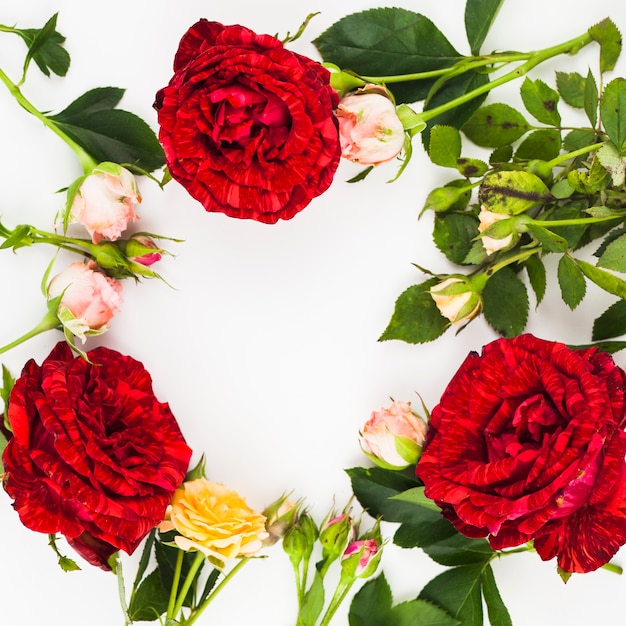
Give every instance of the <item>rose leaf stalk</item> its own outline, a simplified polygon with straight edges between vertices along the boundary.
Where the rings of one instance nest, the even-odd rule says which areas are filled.
[[[562,54],[574,54],[593,41],[592,36],[587,32],[579,36],[557,45],[533,52],[501,57],[500,61],[508,63],[526,59],[524,63],[505,74],[466,93],[436,107],[423,111],[419,116],[423,122],[427,122],[436,117],[491,91],[492,89],[525,75],[533,68],[549,59]],[[452,68],[412,74],[370,77],[360,77],[364,80],[383,83],[395,83],[411,81],[439,76],[443,78],[447,74],[455,75],[460,72],[454,65]],[[484,57],[487,61],[474,66],[491,63],[498,58],[494,55],[493,57]],[[472,66],[468,65],[468,69],[472,69]]]
[[[44,317],[33,329],[4,346],[0,347],[0,354],[4,353],[41,333],[51,330],[60,328],[61,324],[56,312],[61,297],[49,300],[49,306],[47,314]]]
[[[5,72],[0,68],[0,79],[20,105],[28,112],[40,121],[66,143],[73,151],[76,155],[85,173],[89,173],[97,166],[97,162],[76,142],[72,139],[54,122],[35,107],[23,94],[18,85],[11,81]]]
[[[192,613],[187,619],[182,622],[183,626],[190,626],[195,623],[202,613],[213,600],[215,597],[234,576],[250,559],[250,557],[241,557],[238,562],[224,577],[208,596]]]

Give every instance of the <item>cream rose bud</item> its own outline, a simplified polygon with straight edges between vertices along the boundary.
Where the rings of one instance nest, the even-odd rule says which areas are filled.
[[[488,236],[481,237],[481,241],[488,255],[490,255],[500,250],[508,248],[513,241],[514,232],[510,232],[509,234],[501,238],[496,238]],[[483,205],[480,210],[478,231],[482,233],[486,230],[493,224],[501,220],[510,219],[509,215],[491,212]]]
[[[441,314],[454,324],[458,324],[471,319],[480,311],[482,304],[480,294],[472,290],[465,277],[451,276],[440,283],[430,288],[429,292]]]
[[[376,464],[387,469],[402,469],[417,463],[426,437],[427,425],[425,421],[411,410],[410,403],[395,401],[387,408],[383,408],[379,411],[373,411],[360,434],[360,442],[362,450]]]
[[[174,529],[179,533],[174,540],[177,546],[185,551],[194,550],[203,552],[215,566],[222,568],[225,560],[253,555],[260,551],[269,535],[266,529],[266,520],[265,516],[251,509],[236,492],[219,483],[211,482],[203,477],[183,483],[176,491],[166,514],[166,519],[159,527],[162,533]]]
[[[396,112],[396,107],[384,89],[375,85],[368,85],[342,98],[335,113],[338,119],[342,157],[364,165],[378,165],[392,159],[398,155],[404,145],[405,135],[403,125]]]
[[[62,324],[74,335],[85,341],[86,335],[99,334],[107,330],[109,321],[118,311],[122,302],[121,292],[123,286],[116,280],[106,276],[97,270],[96,262],[91,261],[87,263],[76,262],[71,264],[51,280],[47,288],[48,300],[61,296],[57,311],[57,315]]]
[[[134,210],[135,205],[141,202],[141,196],[138,190],[134,176],[131,172],[117,164],[106,162],[100,164],[88,175],[83,179],[73,198],[70,210],[70,218],[72,222],[82,224],[91,235],[93,243],[97,243],[104,238],[112,241],[119,238],[130,222],[134,221],[137,217]]]

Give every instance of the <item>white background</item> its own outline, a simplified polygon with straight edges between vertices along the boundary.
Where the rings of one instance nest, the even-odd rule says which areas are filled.
[[[355,186],[344,182],[359,170],[347,162],[341,165],[331,189],[290,221],[271,226],[207,213],[174,182],[163,192],[147,179],[140,182],[144,199],[137,228],[186,240],[171,247],[177,258],[164,260],[159,268],[174,289],[160,282],[125,283],[123,311],[113,320],[109,333],[86,346],[104,344],[141,360],[152,374],[157,397],[170,404],[196,457],[205,452],[209,477],[239,491],[258,510],[287,490],[304,499],[319,521],[335,501],[340,509],[352,492],[343,468],[367,464],[358,447],[358,431],[371,412],[389,403],[389,397],[418,403],[418,391],[431,409],[465,355],[497,337],[481,319],[456,336],[451,332],[425,347],[377,340],[392,312],[395,298],[408,286],[424,279],[412,262],[443,272],[450,268],[431,242],[431,216],[416,220],[427,192],[451,176],[427,162],[417,141],[415,159],[397,183],[385,184],[395,171],[392,163]],[[73,63],[66,79],[40,77],[35,67],[23,90],[41,110],[58,111],[89,88],[108,85],[128,88],[122,106],[140,115],[156,129],[156,116],[151,107],[155,92],[169,81],[173,56],[182,33],[200,17],[280,35],[295,30],[309,12],[322,11],[291,49],[318,59],[310,41],[345,14],[380,5],[372,0],[232,0],[225,2],[186,0],[169,3],[143,0],[96,2],[27,0],[3,5],[0,23],[38,28],[58,9],[58,29],[66,36]],[[1,624],[121,625],[114,576],[85,565],[83,571],[66,575],[58,567],[45,538],[22,527],[4,491],[0,495],[1,556],[0,560]],[[19,108],[4,88],[0,86],[0,217],[9,227],[24,222],[48,229],[64,198],[56,192],[81,174],[71,152],[49,131]],[[515,625],[617,623],[623,614],[624,578],[602,571],[573,578],[564,586],[551,563],[544,563],[535,555],[519,555],[495,563],[496,577]],[[507,0],[483,49],[537,49],[572,38],[609,15],[623,31],[626,27],[623,3],[613,0],[555,2]],[[295,623],[295,597],[290,564],[279,546],[243,569],[201,620],[201,624],[279,626]],[[38,287],[53,250],[43,247],[0,253],[2,295],[0,345],[8,342],[37,324],[46,308]],[[591,322],[613,300],[592,288],[575,314],[562,305],[552,271],[549,296],[531,316],[528,330],[544,338],[576,343],[589,342]],[[382,563],[397,601],[409,600],[439,571],[420,550],[403,551],[389,544]],[[460,52],[467,53],[461,0],[399,0],[391,4],[423,12],[440,27]],[[16,376],[30,357],[41,362],[61,335],[49,333],[3,355],[2,361]],[[548,63],[537,75],[552,82],[554,70],[597,70],[597,50]],[[0,67],[17,79],[24,48],[15,36],[0,36]],[[514,98],[519,85],[499,91],[498,99]],[[346,608],[332,623],[347,625]],[[127,574],[132,580],[134,560],[126,559]],[[626,366],[626,356],[617,354],[616,361]],[[383,528],[390,537],[394,526]]]

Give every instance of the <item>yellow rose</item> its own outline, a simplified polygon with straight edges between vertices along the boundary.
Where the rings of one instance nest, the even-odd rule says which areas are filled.
[[[240,495],[219,483],[211,482],[204,478],[186,482],[178,488],[167,511],[166,519],[160,526],[160,531],[165,532],[174,529],[180,533],[175,539],[176,544],[183,550],[196,550],[202,552],[213,561],[222,562],[227,559],[252,555],[259,551],[268,535],[265,516],[249,508]]]

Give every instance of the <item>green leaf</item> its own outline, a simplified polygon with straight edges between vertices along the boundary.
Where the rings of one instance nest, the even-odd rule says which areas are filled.
[[[465,13],[464,18],[467,37],[473,55],[479,55],[481,47],[493,23],[504,0],[467,0],[465,8]]]
[[[538,255],[533,255],[527,259],[524,263],[527,271],[530,284],[536,296],[536,307],[540,304],[545,295],[547,283],[546,273],[546,269],[544,264]]]
[[[24,75],[31,59],[36,63],[42,73],[49,77],[51,72],[58,76],[65,76],[70,66],[70,55],[64,47],[65,37],[55,30],[58,14],[56,12],[46,23],[42,29],[17,29],[13,31],[21,37],[29,48],[24,65]]]
[[[361,506],[373,517],[382,517],[385,521],[400,522],[415,520],[416,511],[418,507],[414,504],[393,500],[392,497],[397,495],[416,486],[417,479],[410,478],[396,471],[386,470],[377,467],[367,468],[358,467],[345,470],[351,481],[352,489]]]
[[[156,529],[153,529],[148,535],[144,543],[144,545],[136,573],[131,594],[131,604],[142,579],[149,564],[156,534]]]
[[[539,121],[545,124],[556,126],[560,125],[561,119],[558,109],[559,94],[540,79],[532,80],[527,77],[522,84],[520,91],[521,97],[525,107],[532,116]]]
[[[598,138],[594,130],[576,129],[566,135],[563,141],[563,146],[566,151],[574,151],[593,144],[597,142]]]
[[[414,344],[424,343],[435,340],[445,332],[451,323],[442,316],[429,292],[430,288],[439,283],[438,279],[434,278],[408,288],[397,299],[392,317],[387,327],[378,341],[395,339]]]
[[[391,623],[389,614],[391,610],[393,599],[391,589],[384,575],[382,572],[379,576],[365,583],[361,589],[356,593],[351,603],[349,613],[349,626],[387,626]]]
[[[124,91],[114,88],[99,88],[88,92],[73,102],[62,112],[48,117],[58,125],[62,130],[82,147],[98,162],[111,162],[123,164],[131,164],[148,172],[153,171],[163,166],[165,162],[163,151],[154,133],[147,123],[132,113],[114,108]]]
[[[305,594],[303,600],[302,605],[298,614],[298,624],[304,626],[314,626],[324,607],[325,596],[324,591],[324,583],[319,571],[315,570],[314,578],[310,587]]]
[[[562,298],[565,303],[572,310],[576,308],[584,298],[586,291],[586,282],[583,273],[575,262],[567,255],[563,255],[559,261],[557,273]]]
[[[392,497],[396,500],[407,502],[421,506],[440,513],[441,511],[440,507],[432,500],[425,495],[423,486],[419,486],[407,490]]]
[[[593,282],[604,290],[623,299],[626,299],[626,282],[620,278],[580,259],[574,259],[585,275]]]
[[[482,574],[482,588],[489,619],[491,626],[512,626],[512,621],[508,610],[502,599],[496,583],[491,565],[487,565]]]
[[[605,143],[602,147],[598,149],[596,153],[598,161],[606,171],[610,174],[613,186],[618,187],[623,186],[626,179],[626,158],[620,154],[616,147],[611,143]]]
[[[527,230],[542,246],[545,252],[565,252],[568,248],[567,240],[563,237],[541,226],[536,222],[527,225]]]
[[[626,233],[611,242],[606,248],[598,260],[597,265],[604,268],[621,272],[626,272]]]
[[[457,626],[460,622],[451,616],[445,611],[427,601],[417,599],[401,603],[393,607],[391,611],[391,620],[379,626]]]
[[[561,138],[560,131],[556,129],[543,129],[529,133],[520,144],[515,153],[516,160],[529,160],[538,159],[544,161],[550,161],[559,155],[561,146]]]
[[[467,178],[472,178],[484,176],[484,174],[488,171],[489,167],[485,162],[479,159],[463,157],[457,160],[457,168],[458,172]]]
[[[595,127],[597,122],[599,98],[597,85],[594,76],[589,69],[585,82],[584,97],[584,108],[588,118],[592,126]]]
[[[592,335],[592,341],[599,341],[616,337],[626,334],[626,300],[619,300],[612,305],[594,321]]]
[[[154,621],[167,611],[168,601],[169,595],[168,590],[163,588],[158,569],[155,569],[142,581],[130,603],[128,610],[130,618],[134,621]]]
[[[435,244],[440,251],[453,263],[462,264],[473,246],[473,241],[478,233],[478,227],[479,221],[475,216],[465,213],[448,212],[450,213],[436,214],[434,222],[433,237]]]
[[[620,152],[623,152],[626,146],[626,79],[622,78],[616,78],[606,85],[603,91],[600,106],[600,118],[607,134],[612,142]]]
[[[527,322],[529,305],[526,287],[511,268],[505,267],[494,274],[488,281],[482,293],[483,299],[483,313],[488,323],[500,334],[506,337],[511,337],[521,334]]]
[[[462,626],[483,626],[483,617],[481,587],[484,564],[472,564],[454,568],[444,572],[436,577],[427,584],[420,593],[419,598],[431,602],[444,610],[459,621]]]
[[[566,73],[561,71],[556,71],[556,83],[557,89],[560,95],[567,104],[575,108],[584,108],[585,78],[577,72]]]
[[[611,71],[614,68],[621,51],[622,42],[619,30],[611,19],[606,18],[589,29],[588,31],[593,40],[600,44],[600,68],[601,72]]]
[[[461,155],[461,136],[459,130],[450,126],[436,125],[431,130],[428,153],[432,162],[440,166],[453,168],[457,166],[457,161]]]
[[[506,145],[497,148],[490,153],[489,162],[492,165],[506,163],[512,159],[513,153],[513,147],[510,145]]]
[[[383,574],[367,582],[355,595],[351,603],[349,615],[349,626],[455,626],[459,623],[444,611],[430,603],[423,600],[413,600],[392,606],[393,599],[390,587]]]
[[[442,565],[449,566],[469,565],[475,563],[487,563],[494,555],[494,551],[489,545],[488,541],[484,539],[471,539],[458,533],[445,540],[421,547],[434,561]]]
[[[426,508],[413,505],[410,516],[407,515],[407,519],[397,530],[394,537],[394,543],[403,548],[409,548],[418,547],[423,548],[446,540],[457,535],[458,533],[452,524],[443,518],[441,514]]]
[[[450,67],[462,58],[438,28],[425,16],[408,10],[397,8],[376,8],[348,15],[338,21],[313,41],[324,61],[333,63],[345,70],[349,69],[360,75],[371,76],[384,76],[420,72]],[[414,102],[425,98],[434,82],[433,80],[422,80],[395,85],[393,90],[397,103]]]
[[[489,210],[498,213],[513,215],[517,215],[526,211],[533,207],[551,199],[550,191],[539,177],[526,171],[517,171],[501,170],[486,174],[479,188],[479,198],[481,205],[486,205]]]
[[[462,130],[471,141],[479,146],[496,148],[510,144],[517,140],[529,130],[529,126],[522,114],[509,105],[501,103],[492,103],[478,109],[469,121],[463,125]]]

